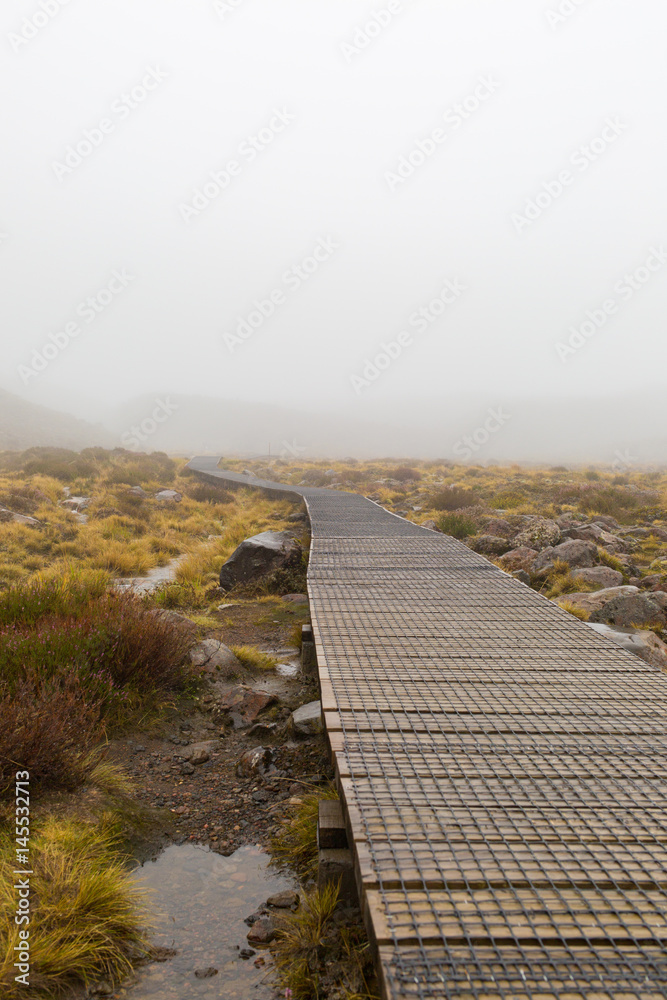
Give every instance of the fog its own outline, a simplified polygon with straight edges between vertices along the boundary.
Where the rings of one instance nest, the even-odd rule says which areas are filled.
[[[103,426],[89,435],[119,446],[189,452],[212,450],[330,455],[396,454],[474,460],[662,461],[665,453],[664,322],[667,286],[666,10],[654,0],[243,0],[5,0],[0,13],[3,136],[0,260],[4,348],[2,420],[14,397]]]

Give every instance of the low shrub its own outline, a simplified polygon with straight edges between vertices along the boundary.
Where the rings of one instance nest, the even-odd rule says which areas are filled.
[[[437,520],[437,525],[442,532],[457,539],[463,539],[477,533],[477,527],[474,520],[462,514],[454,513],[442,516]]]
[[[28,770],[33,783],[71,789],[82,783],[93,766],[85,761],[98,738],[101,706],[90,690],[84,690],[77,675],[46,679],[40,678],[34,670],[30,670],[11,687],[5,681],[0,688],[0,798],[13,792],[12,780],[16,770]]]
[[[521,506],[526,503],[527,498],[523,493],[516,491],[504,491],[499,493],[495,494],[491,502],[492,506],[497,509],[513,509]]]
[[[457,487],[448,487],[432,495],[428,503],[428,508],[440,511],[454,511],[479,504],[479,497],[472,491]]]
[[[414,482],[418,481],[422,478],[422,474],[418,470],[408,466],[401,466],[393,471],[392,479],[393,478],[401,482]]]
[[[234,497],[232,493],[220,487],[203,483],[196,483],[187,488],[187,496],[198,502],[207,502],[219,504],[228,504],[234,502]]]

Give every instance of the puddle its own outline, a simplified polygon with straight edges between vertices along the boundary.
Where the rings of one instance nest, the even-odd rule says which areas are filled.
[[[164,963],[151,964],[138,971],[138,981],[126,991],[127,1000],[187,1000],[194,997],[209,1000],[269,1000],[276,995],[270,985],[270,952],[260,949],[252,959],[244,960],[239,957],[239,949],[249,947],[246,937],[249,927],[242,921],[272,894],[293,887],[291,880],[267,872],[268,857],[259,847],[245,846],[227,858],[195,845],[175,845],[166,849],[156,861],[146,862],[135,874],[138,884],[150,893],[150,909],[155,928],[152,940],[155,945],[177,949],[178,955]],[[214,967],[219,973],[207,979],[195,978],[195,971]],[[256,968],[253,963],[260,955],[266,959],[265,967]]]
[[[114,586],[122,590],[132,590],[144,593],[152,591],[164,584],[174,580],[177,568],[187,556],[181,555],[163,566],[156,567],[148,571],[147,575],[143,577],[118,578],[114,580]]]

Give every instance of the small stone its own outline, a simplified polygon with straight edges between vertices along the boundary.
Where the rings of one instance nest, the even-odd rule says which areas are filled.
[[[248,960],[256,955],[256,951],[250,948],[242,948],[239,953],[240,957],[245,960]]]
[[[181,766],[180,770],[182,774],[187,775],[192,775],[195,770],[194,766],[188,762],[184,762]]]
[[[322,708],[320,700],[306,704],[292,713],[291,722],[291,728],[295,735],[303,737],[307,737],[317,735],[322,731]]]
[[[260,944],[268,944],[275,938],[276,930],[273,920],[269,916],[264,916],[255,922],[250,929],[247,935],[248,941]]]
[[[290,891],[284,891],[273,895],[267,899],[267,905],[276,908],[282,908],[287,909],[298,906],[300,901],[300,897],[296,892]]]
[[[218,974],[218,970],[213,967],[207,967],[209,968],[195,970],[194,974],[196,978],[201,979],[206,979],[211,978]]]
[[[270,748],[258,747],[244,753],[238,761],[236,769],[237,774],[241,777],[246,776],[263,775],[272,764],[274,754]]]

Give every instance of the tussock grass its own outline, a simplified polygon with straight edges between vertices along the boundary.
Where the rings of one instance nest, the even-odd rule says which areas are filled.
[[[276,669],[279,662],[277,658],[268,654],[253,646],[247,645],[231,647],[233,653],[246,668],[260,672],[268,672]]]
[[[19,927],[13,922],[16,904],[13,845],[7,833],[0,841],[0,989],[4,1000],[54,998],[80,982],[90,985],[102,979],[117,981],[132,970],[128,952],[144,950],[142,898],[134,886],[126,865],[117,848],[117,839],[112,826],[102,825],[94,828],[80,823],[49,818],[41,826],[33,828],[31,862],[32,917],[29,930],[31,972],[29,994],[24,986],[15,982],[15,946],[18,942]]]
[[[586,622],[590,620],[590,613],[571,602],[564,601],[559,604],[561,608],[580,620]]]
[[[284,988],[291,990],[293,1000],[311,1000],[321,995],[319,985],[320,981],[318,955],[324,937],[337,907],[339,895],[339,884],[332,884],[303,894],[297,912],[279,919],[276,943],[272,949],[279,978]]]
[[[441,531],[450,536],[460,540],[477,533],[477,525],[473,519],[463,514],[453,513],[440,517],[436,523]]]

